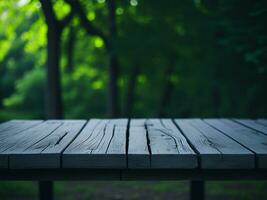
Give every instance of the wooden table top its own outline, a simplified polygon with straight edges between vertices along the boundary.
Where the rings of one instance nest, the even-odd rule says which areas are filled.
[[[252,120],[248,119],[129,119],[91,119],[89,120],[13,120],[0,124],[0,169],[114,169],[188,169],[192,170],[197,169],[267,169],[267,119]]]

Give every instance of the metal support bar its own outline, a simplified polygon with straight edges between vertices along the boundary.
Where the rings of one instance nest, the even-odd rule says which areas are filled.
[[[190,184],[190,200],[204,200],[205,198],[205,185],[204,181],[191,181]]]
[[[51,200],[55,199],[53,197],[53,182],[51,181],[40,181],[39,184],[39,200]]]

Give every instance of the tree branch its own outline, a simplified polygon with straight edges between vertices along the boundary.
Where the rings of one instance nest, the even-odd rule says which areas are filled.
[[[116,35],[117,32],[116,27],[116,16],[115,11],[116,7],[115,2],[114,0],[107,0],[107,4],[109,12],[108,11],[109,19],[108,17],[109,21],[109,33],[111,37],[117,36]]]
[[[52,5],[51,0],[40,0],[41,5],[43,12],[45,16],[46,23],[50,26],[50,25],[56,27],[59,25],[58,22],[58,21],[53,10],[53,9]]]
[[[42,7],[43,12],[45,16],[46,23],[50,26],[57,27],[61,30],[70,22],[73,16],[73,10],[71,10],[69,14],[65,16],[62,20],[58,20],[56,17],[51,0],[40,0]]]
[[[59,22],[62,29],[69,24],[72,19],[72,18],[74,14],[73,10],[71,9],[70,13],[67,14],[69,15],[67,15],[61,20]]]
[[[79,16],[80,20],[81,23],[84,28],[88,34],[98,36],[102,38],[104,41],[106,45],[107,43],[107,39],[103,32],[95,27],[93,25],[87,18],[85,12],[80,3],[78,0],[65,0],[71,7],[73,11],[74,12]]]

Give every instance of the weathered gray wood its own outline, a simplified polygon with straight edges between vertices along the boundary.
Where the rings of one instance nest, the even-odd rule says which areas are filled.
[[[235,121],[244,125],[248,127],[263,133],[267,135],[267,127],[258,123],[257,124],[254,120],[248,119],[234,119]]]
[[[96,119],[91,119],[88,123],[83,130],[75,140],[70,144],[68,148],[64,151],[62,160],[64,168],[126,168],[126,138],[127,120],[125,119],[100,120]]]
[[[267,119],[263,119],[261,118],[254,121],[257,121],[255,122],[260,124],[266,126],[267,126]]]
[[[84,125],[86,121],[84,120],[62,120],[62,125],[60,126],[45,137],[32,145],[21,151],[15,150],[11,152],[9,157],[10,168],[60,168],[61,162],[61,154],[63,151],[70,143],[80,131]]]
[[[201,120],[197,119],[179,119],[175,121],[182,131],[199,154],[201,164],[201,168],[208,169],[222,169],[245,168],[254,168],[254,164],[255,162],[253,153],[242,146],[238,143],[226,136],[222,133],[208,125]]]
[[[43,122],[39,121],[12,121],[0,124],[0,168],[8,168],[8,162],[10,169],[54,168],[58,168],[62,166],[68,168],[85,168],[126,169],[128,164],[128,169],[150,169],[193,168],[197,167],[196,151],[200,159],[201,167],[207,169],[220,169],[253,168],[255,163],[255,155],[256,153],[258,167],[266,169],[266,157],[267,155],[265,141],[267,137],[262,131],[264,126],[261,121],[252,120],[254,128],[229,120],[203,120],[176,120],[178,127],[169,119],[135,119],[130,121],[128,144],[127,150],[127,120],[116,119],[110,120],[90,120],[90,121],[85,125],[85,120],[52,120]],[[261,127],[260,131],[255,128]]]
[[[24,151],[50,134],[58,127],[62,124],[62,122],[54,120],[50,120],[42,123],[38,125],[22,131],[10,137],[8,137],[0,143],[0,159],[1,161],[3,157],[6,161],[7,155],[9,158],[10,154],[18,154]]]
[[[267,120],[265,119],[257,119],[256,122],[262,125],[267,126]]]
[[[32,121],[26,120],[10,120],[12,121],[5,122],[0,124],[0,147],[3,142],[4,144],[5,139],[12,136],[17,134],[31,127],[35,126],[43,121],[39,120],[30,120]],[[0,155],[0,169],[3,168],[7,168],[8,166],[8,156],[6,155]]]
[[[151,151],[151,168],[197,168],[197,158],[195,153],[187,142],[185,138],[170,119],[150,119],[145,121],[145,126],[148,132],[149,144]]]
[[[40,122],[43,120],[12,120],[8,121],[5,122],[1,123],[0,124],[0,133],[4,131],[9,130],[18,126],[19,125],[28,123],[29,124],[36,122]]]
[[[11,121],[4,123],[0,126],[1,130],[0,131],[0,141],[2,142],[9,137],[13,136],[20,133],[21,132],[37,125],[43,122],[41,121],[43,120],[11,120]]]
[[[11,121],[7,121],[0,124],[0,133],[3,131],[7,130],[15,126],[15,125],[21,123],[19,121],[15,120],[9,120]]]
[[[225,119],[208,119],[204,121],[206,122],[215,128],[232,138],[236,141],[257,154],[257,163],[258,167],[263,168],[267,168],[267,136],[255,130],[246,127],[231,120]]]
[[[144,119],[134,119],[130,121],[129,136],[128,155],[128,168],[135,169],[150,168],[150,154],[148,146],[147,136],[147,132],[144,124],[146,120]]]

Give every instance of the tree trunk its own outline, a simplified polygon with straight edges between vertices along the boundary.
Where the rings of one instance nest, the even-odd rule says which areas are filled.
[[[107,0],[108,18],[108,27],[109,33],[107,37],[102,31],[98,29],[87,19],[86,14],[79,1],[64,0],[69,3],[74,11],[79,16],[81,24],[85,29],[87,33],[91,35],[98,36],[103,39],[105,44],[108,56],[108,68],[109,78],[107,90],[108,90],[107,94],[107,112],[109,117],[118,117],[119,114],[118,109],[118,88],[117,81],[119,72],[118,71],[119,65],[118,60],[114,46],[116,39],[117,34],[116,29],[115,0]]]
[[[66,70],[69,74],[70,73],[73,71],[74,64],[73,60],[74,56],[75,40],[75,30],[74,26],[70,26],[70,28],[68,36],[66,51],[68,52],[66,52],[67,62]]]
[[[50,27],[49,25],[47,33],[47,39],[48,43],[47,48],[47,74],[46,107],[46,115],[48,119],[59,119],[63,117],[62,108],[62,101],[60,73],[60,68],[59,64],[60,60],[60,45],[61,31],[60,29],[59,31],[57,27]]]
[[[118,72],[118,62],[115,56],[111,55],[110,54],[109,63],[109,76],[108,95],[108,113],[110,117],[117,117],[118,115],[118,94],[117,80]]]
[[[173,72],[174,65],[172,62],[171,65],[167,68],[166,73],[166,78],[165,85],[163,87],[162,95],[160,101],[159,107],[159,111],[158,116],[161,117],[165,117],[166,115],[165,107],[169,104],[171,97],[171,95],[173,91],[173,83],[172,83],[170,78]]]
[[[53,5],[51,0],[40,0],[42,10],[44,14],[46,23],[48,27],[47,36],[47,70],[46,101],[45,100],[46,107],[46,117],[49,119],[55,119],[55,118],[59,119],[63,117],[62,100],[61,95],[61,86],[60,71],[61,41],[61,34],[63,29],[71,20],[73,16],[73,12],[72,11],[61,20],[57,20],[56,16],[53,10]]]
[[[131,117],[132,115],[132,110],[134,101],[134,97],[136,85],[136,82],[139,71],[139,67],[140,66],[136,65],[134,66],[133,67],[131,73],[129,77],[128,87],[127,88],[125,101],[124,114],[125,117]]]
[[[108,113],[109,117],[118,117],[119,113],[118,112],[118,87],[117,83],[118,75],[118,59],[116,55],[116,53],[114,49],[114,43],[116,40],[116,28],[115,7],[115,1],[113,0],[109,0],[107,1],[109,13],[108,21],[109,31],[109,39],[107,48],[109,60],[109,75],[108,96]]]

